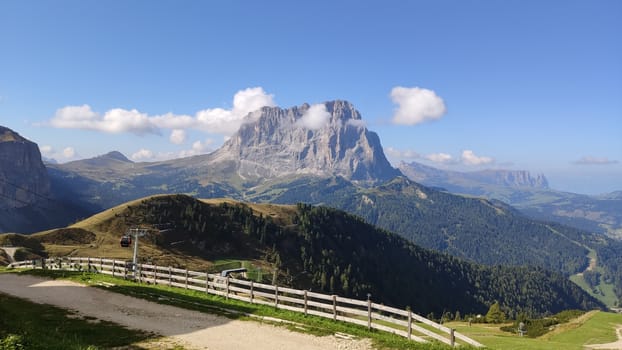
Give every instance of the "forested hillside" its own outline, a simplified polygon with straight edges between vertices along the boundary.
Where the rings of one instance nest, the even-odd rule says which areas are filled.
[[[290,203],[297,199],[306,198],[308,202],[325,204],[358,215],[368,222],[400,235],[422,246],[488,265],[538,266],[570,275],[587,268],[586,248],[551,230],[547,224],[526,218],[512,208],[500,202],[493,202],[482,199],[462,197],[431,189],[401,177],[380,186],[372,188],[356,188],[340,178],[322,180],[312,185],[285,187],[273,201],[281,203]],[[565,229],[559,224],[560,230]]]
[[[402,237],[367,224],[361,219],[338,210],[301,204],[294,206],[251,205],[232,202],[209,204],[181,195],[149,198],[115,211],[115,215],[92,226],[92,230],[98,232],[121,232],[128,226],[139,225],[156,228],[167,227],[154,235],[153,240],[160,249],[168,254],[184,254],[220,260],[225,257],[243,259],[263,259],[279,269],[277,283],[364,299],[369,292],[374,300],[397,306],[410,306],[419,313],[441,312],[482,313],[497,299],[509,313],[524,311],[535,314],[545,314],[571,308],[589,309],[602,306],[561,275],[538,268],[484,267],[453,257],[418,247]]]

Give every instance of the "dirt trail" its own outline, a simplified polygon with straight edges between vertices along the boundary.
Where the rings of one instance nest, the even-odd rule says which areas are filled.
[[[622,325],[616,329],[618,340],[619,341],[603,344],[594,344],[586,345],[583,347],[587,349],[616,350],[621,350],[622,348]]]
[[[79,314],[113,322],[132,328],[156,333],[168,337],[165,341],[180,344],[189,349],[208,349],[212,350],[225,349],[253,350],[292,349],[300,350],[339,349],[364,350],[371,349],[371,342],[367,339],[359,340],[343,339],[332,336],[320,337],[290,331],[284,328],[248,321],[231,320],[224,317],[163,305],[94,288],[68,281],[44,279],[30,276],[20,276],[12,274],[0,274],[0,292],[9,294],[36,302],[49,304],[77,311]]]

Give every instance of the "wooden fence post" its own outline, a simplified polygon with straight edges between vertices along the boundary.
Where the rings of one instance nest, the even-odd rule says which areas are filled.
[[[333,302],[333,320],[336,321],[337,319],[337,311],[336,300],[337,296],[335,295],[332,296]]]
[[[154,264],[153,271],[153,282],[155,286],[157,283],[157,271],[158,269],[157,264]]]
[[[278,285],[275,285],[275,308],[278,308]]]
[[[99,270],[101,274],[103,270],[103,258],[100,257],[100,265]]]
[[[455,329],[452,328],[450,331],[450,343],[452,344],[450,344],[453,348],[455,345]]]
[[[229,280],[230,278],[228,274],[226,277],[225,285],[226,283],[226,300],[230,299],[229,298]]]
[[[307,313],[308,304],[307,301],[308,301],[307,290],[304,290],[304,314],[306,317]]]
[[[188,269],[186,269],[185,272],[185,289],[188,289]]]
[[[371,330],[371,325],[372,317],[371,310],[372,312],[371,302],[371,298],[370,300],[371,294],[368,293],[367,295],[368,299],[367,298],[368,306],[368,330]]]
[[[125,263],[124,266],[124,279],[127,279],[127,263]]]
[[[250,282],[250,302],[253,303],[254,295],[254,290],[253,292],[254,286],[252,279]]]
[[[89,274],[91,271],[91,259],[89,256],[87,259],[87,267]]]
[[[172,283],[172,268],[170,265],[168,271],[169,272],[168,281],[168,286],[171,287]]]
[[[206,271],[205,280],[206,278],[205,285],[205,293],[208,294],[209,282],[209,272]]]
[[[115,261],[113,258],[112,265],[112,277],[115,277],[115,269],[116,269],[115,265]]]
[[[412,312],[409,308],[408,313],[408,338],[410,341],[412,334]]]

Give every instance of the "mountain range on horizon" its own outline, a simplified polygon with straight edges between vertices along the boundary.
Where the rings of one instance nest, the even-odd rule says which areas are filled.
[[[510,206],[495,199],[454,195],[444,186],[421,185],[402,176],[408,172],[391,167],[385,156],[378,136],[366,128],[358,111],[347,101],[330,101],[320,109],[324,122],[320,125],[307,125],[305,121],[309,114],[318,112],[307,104],[291,108],[265,107],[250,114],[241,128],[221,148],[209,154],[151,163],[135,163],[117,151],[97,157],[60,164],[47,164],[51,196],[57,202],[97,211],[139,198],[162,193],[186,193],[198,198],[230,198],[241,201],[287,204],[303,203],[331,206],[359,216],[370,223],[398,234],[421,246],[487,265],[539,266],[569,275],[581,272],[588,266],[588,253],[592,250],[602,253],[599,263],[606,267],[609,280],[622,286],[622,278],[614,278],[622,266],[607,248],[618,243],[600,234],[595,235],[563,226],[530,219]],[[533,191],[549,191],[545,177],[507,171],[502,174],[489,172],[477,181],[498,182],[493,186]]]

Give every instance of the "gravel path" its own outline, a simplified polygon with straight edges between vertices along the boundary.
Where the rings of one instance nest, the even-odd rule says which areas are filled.
[[[343,339],[332,336],[320,337],[290,331],[284,328],[255,322],[234,320],[223,317],[151,302],[63,280],[51,280],[28,276],[20,276],[12,274],[0,274],[0,292],[12,295],[39,303],[45,303],[76,311],[83,316],[88,316],[117,323],[132,328],[156,333],[167,337],[163,343],[181,344],[188,349],[211,349],[265,350],[284,349],[309,350],[319,349],[366,350],[372,348],[369,339],[357,340]]]

